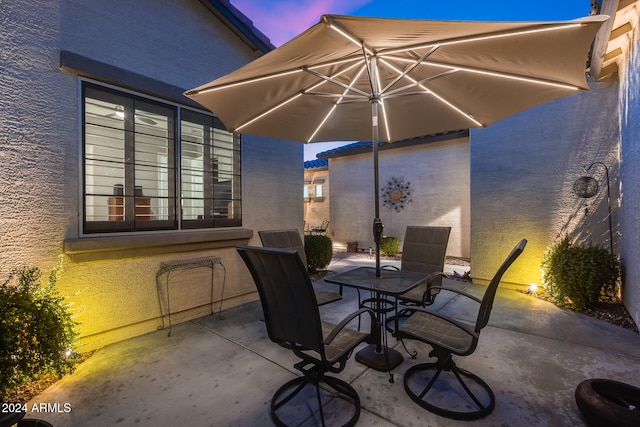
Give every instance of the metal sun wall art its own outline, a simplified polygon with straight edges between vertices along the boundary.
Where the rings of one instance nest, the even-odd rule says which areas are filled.
[[[391,210],[398,212],[406,208],[408,204],[412,202],[411,194],[413,190],[411,187],[410,182],[405,182],[403,177],[395,178],[397,177],[393,177],[387,181],[385,186],[381,190],[381,195],[384,206]]]

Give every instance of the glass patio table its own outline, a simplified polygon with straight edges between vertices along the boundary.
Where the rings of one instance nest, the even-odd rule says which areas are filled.
[[[360,267],[355,269],[325,277],[325,281],[372,292],[374,297],[361,302],[375,312],[380,332],[376,343],[368,346],[356,353],[356,360],[375,370],[382,371],[390,371],[400,364],[403,360],[402,354],[386,345],[386,335],[385,324],[386,314],[394,309],[396,304],[395,297],[416,287],[428,279],[431,275],[422,273],[404,271],[381,269],[380,277],[376,277],[375,267]],[[386,297],[393,297],[392,301]]]

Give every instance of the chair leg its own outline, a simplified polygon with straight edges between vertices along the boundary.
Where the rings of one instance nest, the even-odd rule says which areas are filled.
[[[273,396],[271,403],[271,415],[272,419],[277,426],[286,426],[292,423],[283,421],[282,417],[285,405],[291,402],[295,397],[299,395],[306,386],[312,386],[315,391],[321,423],[325,427],[325,413],[321,395],[321,389],[320,385],[323,383],[338,393],[333,398],[341,398],[351,403],[354,406],[353,415],[342,425],[347,426],[354,426],[358,421],[361,410],[361,403],[358,395],[354,388],[346,382],[340,379],[315,372],[313,372],[289,381],[280,387]],[[293,420],[298,423],[304,420]]]
[[[460,420],[470,420],[482,418],[491,413],[495,406],[495,395],[486,382],[473,373],[457,367],[450,354],[434,363],[426,363],[415,365],[407,370],[404,377],[404,388],[410,398],[420,406],[429,411],[448,418]],[[461,390],[442,384],[447,381],[438,381],[443,372],[451,372],[462,388]],[[452,392],[438,402],[429,401],[429,391],[437,388],[441,391],[446,388]],[[458,410],[459,407],[472,407],[471,411]],[[458,396],[462,395],[463,401],[452,398],[451,394]],[[425,373],[431,370],[436,370],[432,377]],[[429,379],[426,386],[422,387],[425,381],[425,376]],[[474,391],[470,388],[471,383],[478,390]],[[467,377],[468,381],[464,381],[463,377]],[[436,392],[431,394],[435,396]],[[464,397],[465,393],[468,398]]]

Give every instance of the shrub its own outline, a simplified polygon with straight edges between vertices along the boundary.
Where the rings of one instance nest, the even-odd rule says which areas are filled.
[[[571,306],[578,310],[583,310],[596,304],[603,293],[610,295],[614,295],[616,285],[621,273],[620,261],[606,249],[594,245],[582,246],[571,242],[570,238],[566,237],[546,251],[542,264],[543,281],[545,285],[545,290],[555,304],[562,307]]]
[[[383,237],[380,246],[380,251],[382,255],[389,256],[396,256],[399,252],[399,242],[398,238],[394,237]]]
[[[73,371],[73,362],[68,353],[73,347],[77,335],[74,329],[76,324],[68,310],[68,305],[63,302],[65,298],[59,294],[55,288],[60,269],[59,266],[52,271],[45,286],[40,284],[41,272],[37,267],[26,267],[12,272],[7,280],[0,285],[0,363],[0,401],[5,401],[10,391],[27,382],[39,379],[42,375],[51,374],[62,375]]]
[[[328,236],[322,235],[305,235],[304,239],[305,251],[309,270],[312,271],[325,269],[331,261],[333,254],[332,241]]]

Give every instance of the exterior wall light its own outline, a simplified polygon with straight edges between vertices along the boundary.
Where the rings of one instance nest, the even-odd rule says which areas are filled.
[[[598,193],[599,189],[598,182],[592,177],[588,176],[584,176],[577,179],[574,183],[573,189],[577,196],[581,198],[590,198],[594,196]],[[612,227],[611,204],[610,194],[609,175],[608,167],[603,163],[598,161],[592,163],[589,167],[585,168],[585,172],[587,172],[595,165],[600,165],[605,169],[605,173],[607,186],[608,224],[609,222],[610,248],[611,253],[613,256],[613,238]]]

